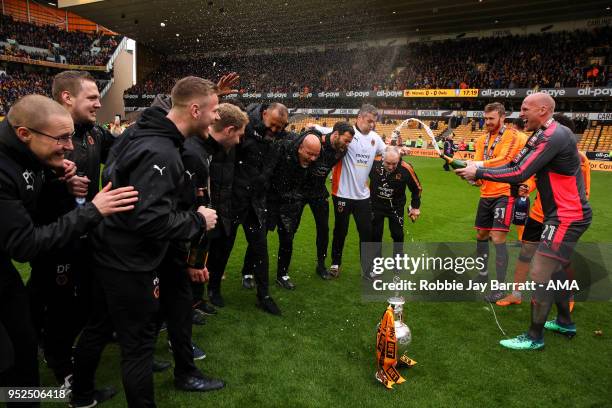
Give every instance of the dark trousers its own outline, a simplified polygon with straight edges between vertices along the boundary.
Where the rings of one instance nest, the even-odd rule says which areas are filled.
[[[171,246],[159,267],[160,321],[166,320],[168,330],[168,338],[171,343],[175,365],[174,374],[176,378],[183,378],[187,376],[200,376],[201,374],[194,363],[192,344],[192,310],[193,301],[191,283],[187,270],[186,258],[187,254]]]
[[[316,231],[317,260],[320,265],[324,265],[327,254],[327,250],[329,242],[329,228],[328,224],[329,214],[329,205],[327,197],[321,197],[306,200],[300,209],[294,221],[296,224],[294,228],[290,230],[285,227],[283,223],[278,223],[279,251],[278,255],[277,278],[287,275],[292,255],[293,247],[293,240],[299,226],[304,208],[307,203],[310,207],[315,221]]]
[[[335,220],[332,243],[332,265],[341,265],[342,261],[342,253],[346,237],[348,233],[350,216],[352,214],[356,224],[359,236],[360,243],[370,242],[372,234],[372,217],[370,199],[356,200],[347,199],[333,196],[333,200]],[[360,257],[363,265],[367,264],[360,245]]]
[[[385,218],[387,217],[392,240],[396,243],[402,243],[404,240],[404,235],[403,224],[404,226],[403,208],[397,210],[397,213],[391,210],[373,210],[372,227],[372,241],[377,242],[381,242],[383,237],[384,225]]]
[[[95,373],[105,346],[114,328],[121,351],[121,361],[122,379],[128,407],[155,407],[152,366],[156,335],[156,319],[159,307],[159,281],[155,272],[121,271],[94,264],[94,275],[93,308],[91,316],[78,341],[75,353],[73,392],[73,401],[77,403],[90,402],[94,395]]]
[[[208,288],[209,292],[220,293],[222,278],[234,244],[236,235],[231,233],[228,236],[223,228],[218,231],[218,235],[211,239],[210,243],[209,254],[207,262],[207,266],[209,273],[209,277]],[[196,296],[194,293],[194,298],[197,299]]]
[[[443,169],[446,171],[450,171],[450,167],[448,162],[445,160],[444,159]],[[452,158],[454,155],[454,153],[450,153],[452,154],[447,154],[447,156]]]
[[[37,354],[37,336],[33,325],[31,321],[29,300],[28,293],[18,272],[9,259],[5,259],[0,262],[1,275],[0,280],[0,323],[4,329],[3,342],[9,343],[3,346],[12,348],[12,353],[6,353],[12,358],[13,362],[2,362],[0,366],[4,366],[5,370],[0,373],[0,387],[39,387],[39,372]],[[6,406],[39,406],[39,403],[21,404],[14,405],[11,403]]]
[[[253,275],[257,286],[257,296],[261,298],[269,295],[269,263],[267,241],[267,230],[265,225],[260,223],[257,216],[251,207],[248,215],[242,223],[242,227],[248,244],[245,255],[242,272],[243,275]],[[219,245],[219,243],[215,243],[215,248],[220,246],[224,256],[220,259],[211,259],[209,255],[209,266],[212,260],[215,270],[215,278],[209,282],[209,291],[220,291],[220,283],[223,271],[220,271],[222,264],[224,269],[234,244],[238,229],[239,224],[235,224],[233,227],[225,245]],[[214,250],[211,246],[210,253]]]
[[[76,241],[67,248],[40,257],[31,263],[32,267],[30,278],[27,284],[30,296],[32,317],[48,365],[54,373],[58,383],[63,383],[66,376],[72,374],[73,370],[72,362],[74,342],[86,323],[91,309],[91,253],[85,237]]]

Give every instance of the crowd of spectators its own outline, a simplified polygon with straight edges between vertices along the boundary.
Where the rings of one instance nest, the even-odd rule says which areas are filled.
[[[7,42],[11,40],[15,41],[16,45],[3,46],[0,50],[3,54],[46,61],[49,56],[56,62],[63,62],[61,56],[65,57],[65,62],[69,64],[84,65],[105,65],[117,45],[117,40],[112,36],[107,36],[100,34],[93,34],[76,31],[67,31],[52,25],[37,25],[14,20],[11,16],[2,14],[0,18],[0,41]],[[19,47],[19,45],[37,48],[43,51],[27,51]]]
[[[30,94],[41,94],[51,97],[51,86],[55,72],[51,73],[43,72],[8,71],[0,71],[0,116],[4,116],[16,100],[21,97]],[[105,79],[95,79],[99,89],[102,90],[108,81]]]
[[[535,35],[464,39],[384,47],[346,50],[339,49],[305,53],[224,57],[199,57],[186,60],[165,59],[159,68],[127,92],[132,93],[167,93],[176,79],[191,74],[214,79],[225,73],[235,71],[241,75],[240,91],[305,92],[362,90],[398,90],[418,88],[539,88],[594,86],[612,86],[612,74],[604,65],[612,63],[612,26],[598,29],[567,32],[545,33]],[[592,63],[591,57],[604,57],[604,64]]]

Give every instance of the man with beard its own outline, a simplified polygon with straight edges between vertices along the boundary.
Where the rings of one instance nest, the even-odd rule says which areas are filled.
[[[276,283],[281,287],[291,290],[295,289],[295,285],[288,276],[288,272],[293,246],[293,241],[299,222],[304,205],[303,189],[310,182],[308,168],[318,159],[321,149],[321,139],[311,131],[307,131],[292,141],[283,141],[278,143],[279,154],[278,161],[272,174],[270,191],[268,192],[267,201],[269,217],[267,228],[272,231],[276,227],[278,228],[279,244],[277,275]]]
[[[232,196],[232,212],[233,224],[225,255],[228,259],[240,224],[242,225],[248,245],[243,268],[243,287],[249,288],[257,287],[257,307],[270,314],[280,315],[281,311],[269,294],[269,283],[268,279],[269,267],[266,220],[266,191],[270,182],[270,176],[276,161],[276,153],[273,143],[286,137],[285,128],[288,122],[288,109],[280,103],[254,104],[247,108],[249,123],[246,128],[244,139],[237,147]],[[219,287],[209,287],[209,298],[213,304],[220,306],[224,304]],[[220,283],[220,278],[214,280]]]
[[[94,307],[92,315],[78,341],[75,354],[72,406],[91,406],[95,404],[94,393],[95,374],[109,332],[115,328],[121,352],[122,378],[128,406],[155,407],[152,368],[160,293],[158,273],[171,241],[190,240],[204,231],[212,229],[216,222],[216,212],[201,206],[195,211],[178,209],[179,194],[184,189],[185,171],[180,154],[185,138],[207,135],[209,125],[218,119],[218,99],[215,84],[201,78],[190,76],[177,81],[171,92],[172,108],[167,114],[162,108],[152,107],[144,111],[140,118],[121,138],[113,148],[110,162],[104,172],[104,177],[117,185],[133,184],[139,188],[141,200],[129,217],[112,216],[101,224],[92,235],[94,249]]]
[[[496,254],[495,263],[497,279],[500,282],[505,282],[508,264],[508,253],[506,245],[506,237],[509,231],[512,218],[515,197],[518,193],[518,186],[512,188],[508,183],[483,180],[479,184],[481,193],[476,216],[475,227],[477,231],[477,256],[486,259],[485,268],[480,271],[477,280],[484,282],[488,281],[488,271],[486,265],[488,261],[489,249],[489,238],[494,242]],[[486,105],[484,111],[485,126],[489,132],[481,137],[476,141],[475,164],[484,167],[494,167],[504,165],[510,162],[525,144],[526,135],[504,125],[505,110],[502,104],[496,102]],[[492,291],[484,298],[490,302],[495,302],[504,297],[504,293],[500,291]]]
[[[39,224],[34,221],[40,218],[39,213],[46,211],[44,204],[53,205],[53,202],[42,203],[39,198],[46,175],[53,172],[70,177],[65,171],[65,153],[73,149],[72,142],[74,127],[70,114],[60,105],[49,98],[39,95],[28,95],[16,102],[0,126],[0,236],[0,324],[5,330],[5,338],[13,352],[13,365],[0,375],[0,386],[26,386],[35,387],[39,385],[36,333],[31,322],[29,300],[21,278],[11,260],[22,262],[30,261],[39,255],[67,245],[97,225],[104,217],[118,212],[133,210],[138,195],[131,186],[112,190],[110,183],[88,203],[67,213],[48,224]]]
[[[48,366],[52,369],[59,384],[69,386],[72,373],[72,350],[74,342],[87,320],[91,305],[91,251],[86,234],[77,238],[64,248],[40,255],[31,263],[32,271],[27,285],[31,295],[33,319],[41,336],[41,343]],[[60,180],[49,177],[41,195],[41,202],[45,203],[39,223],[48,223],[93,199],[99,188],[100,165],[105,162],[115,138],[105,129],[96,125],[96,114],[101,107],[98,89],[94,79],[87,71],[64,71],[55,76],[52,86],[53,98],[69,112],[74,123],[75,131],[72,141],[74,149],[65,156],[76,164],[77,174],[68,181],[69,188]]]

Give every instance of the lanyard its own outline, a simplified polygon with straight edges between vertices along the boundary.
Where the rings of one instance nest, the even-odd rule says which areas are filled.
[[[513,164],[517,164],[536,146],[537,142],[546,130],[554,121],[552,117],[548,121],[530,136],[526,144],[521,150],[514,158],[512,161]]]
[[[488,147],[491,135],[488,136],[484,147],[484,159],[485,161],[490,159],[493,154],[495,148],[501,139],[507,127],[503,126],[502,126],[492,145],[490,151]]]

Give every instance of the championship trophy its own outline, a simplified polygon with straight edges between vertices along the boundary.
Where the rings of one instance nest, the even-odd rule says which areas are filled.
[[[410,329],[403,320],[403,308],[405,301],[403,297],[399,296],[399,292],[395,292],[395,296],[388,298],[389,305],[382,318],[381,322],[378,326],[377,333],[376,356],[377,354],[377,370],[375,378],[389,389],[395,384],[402,384],[405,380],[399,373],[396,368],[398,362],[408,367],[414,366],[417,363],[406,354],[412,338]]]

